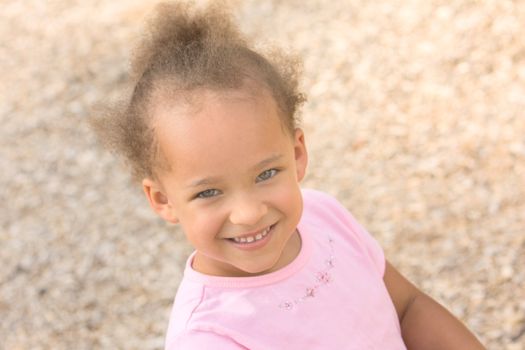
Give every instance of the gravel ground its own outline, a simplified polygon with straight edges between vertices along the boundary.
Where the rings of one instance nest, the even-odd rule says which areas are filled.
[[[310,99],[303,112],[311,161],[305,185],[335,194],[381,242],[390,260],[413,281],[463,319],[490,349],[525,349],[525,1],[392,1],[237,1],[235,9],[247,34],[292,48],[304,58],[304,87]],[[86,123],[96,104],[119,95],[125,87],[129,49],[151,4],[139,0],[35,1],[3,1],[0,28],[1,92],[0,117],[0,228],[0,349],[161,349],[169,310],[181,276],[182,265],[190,251],[178,229],[162,222],[150,210],[139,188],[132,184],[125,168],[97,144]]]

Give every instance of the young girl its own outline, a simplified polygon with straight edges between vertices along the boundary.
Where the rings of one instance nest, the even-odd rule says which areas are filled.
[[[298,88],[295,62],[281,55],[262,56],[244,40],[226,12],[217,6],[199,10],[183,5],[164,5],[159,6],[157,16],[151,23],[151,34],[139,47],[134,58],[135,87],[128,103],[107,118],[97,121],[96,127],[108,144],[127,157],[154,211],[168,222],[178,223],[195,250],[188,260],[175,300],[166,337],[166,349],[483,349],[482,345],[456,318],[410,283],[386,261],[380,246],[335,199],[321,192],[299,189],[307,167],[307,153],[303,131],[297,126],[296,111],[304,99]]]

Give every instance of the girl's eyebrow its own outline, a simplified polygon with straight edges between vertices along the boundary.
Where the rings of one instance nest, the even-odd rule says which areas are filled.
[[[256,164],[253,168],[254,169],[259,169],[264,167],[282,158],[284,156],[281,154],[275,154],[270,157],[263,160]]]
[[[196,180],[190,183],[187,187],[189,188],[198,187],[203,185],[207,185],[218,182],[219,180],[219,178],[215,177],[209,177],[197,180]]]
[[[220,178],[216,177],[207,177],[205,178],[199,179],[191,182],[187,187],[190,188],[216,183],[220,181]],[[277,154],[269,157],[259,162],[255,165],[254,164],[253,169],[259,169],[264,167],[282,158],[284,156],[281,154]]]

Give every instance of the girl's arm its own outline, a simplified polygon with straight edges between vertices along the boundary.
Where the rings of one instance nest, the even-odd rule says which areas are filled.
[[[403,339],[408,349],[429,350],[471,350],[485,349],[477,339],[462,323],[443,307],[427,295],[418,289],[406,279],[387,261],[384,279],[385,284],[396,309],[400,322]]]

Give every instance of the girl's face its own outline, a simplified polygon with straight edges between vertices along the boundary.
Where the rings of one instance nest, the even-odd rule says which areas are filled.
[[[155,110],[156,130],[161,151],[172,170],[160,173],[158,183],[145,178],[143,185],[152,206],[165,220],[179,223],[189,241],[197,251],[193,264],[194,269],[207,274],[225,276],[247,276],[267,273],[278,269],[290,262],[298,254],[300,243],[296,228],[302,212],[302,199],[299,184],[304,175],[307,162],[307,155],[302,131],[298,128],[292,137],[285,129],[279,117],[275,100],[266,93],[255,97],[241,91],[224,93],[219,93],[206,90],[199,97],[198,105],[179,107],[164,105]]]

